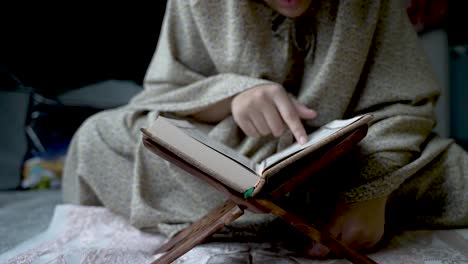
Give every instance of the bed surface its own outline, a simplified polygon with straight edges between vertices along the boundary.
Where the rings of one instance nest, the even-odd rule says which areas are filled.
[[[55,206],[61,202],[61,192],[58,190],[50,191],[0,191],[0,254],[10,249],[19,243],[32,237],[47,229],[53,214]]]
[[[122,218],[101,207],[88,207],[72,205],[60,205],[61,196],[59,191],[43,191],[39,192],[0,192],[0,254],[0,263],[149,263],[157,257],[151,253],[166,239],[160,235],[145,233],[131,226]],[[468,229],[453,229],[432,231],[407,231],[391,239],[384,249],[370,256],[379,263],[422,263],[426,264],[449,263],[468,263]],[[196,247],[175,263],[349,263],[340,259],[322,261],[307,259],[275,243],[257,242],[210,242]]]

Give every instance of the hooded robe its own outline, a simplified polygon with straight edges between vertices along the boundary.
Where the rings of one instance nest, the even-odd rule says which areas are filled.
[[[170,235],[199,218],[224,200],[223,196],[208,185],[151,153],[143,146],[139,129],[148,126],[160,112],[189,116],[213,104],[259,85],[276,83],[282,85],[301,102],[319,113],[315,119],[303,121],[306,128],[317,127],[336,119],[349,118],[366,112],[375,115],[366,137],[350,155],[327,173],[332,182],[324,183],[341,201],[356,202],[390,196],[389,203],[409,207],[416,222],[434,225],[460,225],[468,223],[468,158],[466,153],[451,140],[438,137],[432,131],[435,124],[434,107],[439,93],[438,84],[418,42],[418,38],[398,0],[348,0],[314,1],[305,15],[297,19],[285,18],[261,1],[247,0],[169,0],[157,48],[144,80],[144,89],[125,106],[97,114],[86,121],[73,138],[67,158],[63,183],[64,199],[69,202],[90,205],[102,205],[124,216],[137,227]],[[246,137],[234,121],[231,115],[215,124],[206,124],[208,135],[257,162],[293,143],[293,135],[287,131],[280,137]],[[234,223],[250,226],[267,221],[271,216],[247,214]]]

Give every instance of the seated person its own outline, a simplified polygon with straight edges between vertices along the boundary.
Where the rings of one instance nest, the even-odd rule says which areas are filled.
[[[223,195],[201,181],[150,153],[142,146],[140,128],[148,126],[158,113],[171,113],[192,118],[211,125],[209,136],[258,161],[297,141],[302,142],[307,127],[316,127],[336,119],[348,118],[362,113],[372,113],[375,118],[371,124],[367,136],[358,146],[354,153],[339,161],[343,164],[328,170],[330,182],[318,182],[322,201],[333,201],[333,210],[322,218],[323,228],[354,249],[365,250],[373,247],[383,236],[385,222],[422,227],[460,226],[468,224],[468,155],[451,140],[439,137],[432,132],[435,122],[433,109],[439,94],[438,85],[418,43],[418,39],[399,1],[231,0],[169,0],[159,42],[145,79],[145,89],[124,107],[99,113],[86,121],[74,137],[67,157],[63,183],[64,201],[86,205],[102,205],[125,217],[138,228],[173,235],[188,223],[196,221],[224,199]],[[239,219],[239,225],[251,226],[270,221],[266,215],[248,215]],[[306,252],[312,256],[327,256],[328,248],[315,242]],[[303,208],[319,206],[305,201]]]

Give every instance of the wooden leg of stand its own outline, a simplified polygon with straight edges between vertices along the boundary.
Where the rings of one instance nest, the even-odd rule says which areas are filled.
[[[166,252],[166,253],[152,263],[157,264],[170,263],[213,234],[218,231],[223,227],[240,217],[244,212],[237,204],[229,200],[225,202],[225,203],[213,210],[208,214],[182,231],[156,251],[156,253]]]
[[[278,216],[301,232],[308,236],[315,241],[322,243],[329,248],[333,252],[347,259],[353,263],[372,264],[377,263],[368,257],[357,252],[351,249],[345,245],[328,234],[319,231],[312,225],[308,223],[301,218],[289,212],[278,206],[269,200],[259,199],[254,200],[260,204],[264,207],[268,209],[273,214]]]

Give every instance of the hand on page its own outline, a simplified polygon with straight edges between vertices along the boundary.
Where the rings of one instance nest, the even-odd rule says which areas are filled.
[[[277,137],[281,136],[286,128],[290,129],[297,141],[302,144],[307,141],[307,137],[306,132],[302,124],[300,119],[313,119],[317,115],[315,111],[307,107],[288,95],[284,88],[278,85],[260,85],[243,92],[234,97],[231,104],[231,109],[234,120],[244,132],[246,134],[253,137],[264,136],[271,134]]]

